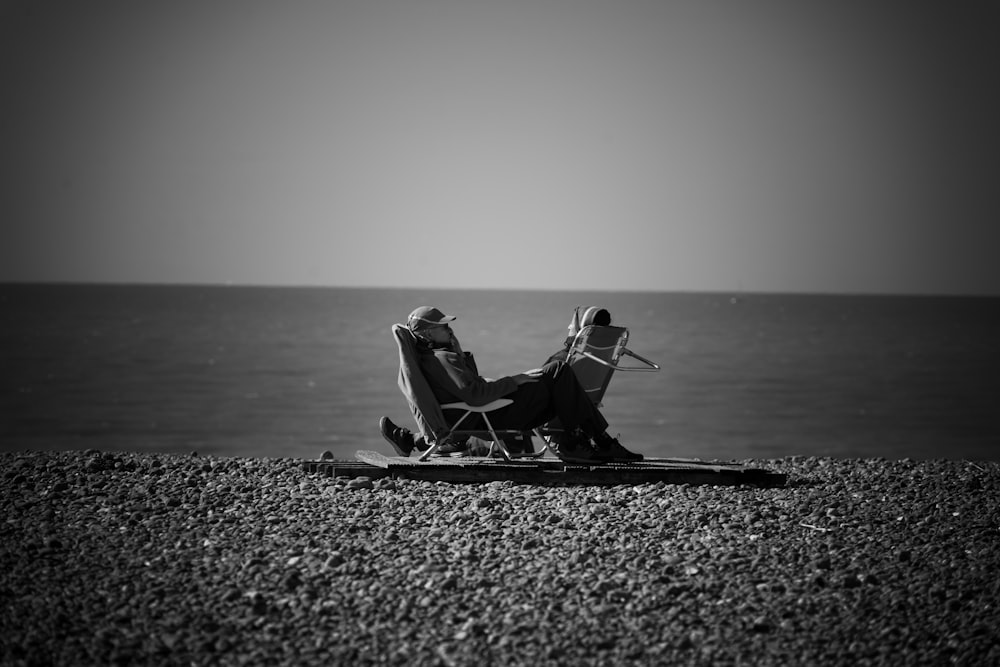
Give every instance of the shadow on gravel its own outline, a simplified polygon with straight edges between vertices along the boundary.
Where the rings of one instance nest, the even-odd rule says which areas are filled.
[[[827,481],[820,478],[806,477],[791,477],[784,483],[784,488],[812,488],[821,486]]]

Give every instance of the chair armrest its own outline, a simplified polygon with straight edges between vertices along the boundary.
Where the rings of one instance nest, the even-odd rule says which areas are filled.
[[[659,371],[661,367],[657,364],[626,348],[622,350],[624,354],[629,356],[647,365],[647,368],[635,367],[620,367],[619,370]]]
[[[587,358],[599,364],[618,371],[639,371],[648,372],[660,370],[660,366],[627,349],[622,349],[623,354],[630,356],[646,364],[644,367],[632,366],[627,367],[613,364],[598,357],[589,352],[585,351],[573,352],[573,353]]]
[[[441,404],[441,408],[446,409],[461,409],[478,413],[484,413],[493,411],[500,408],[505,407],[513,403],[513,399],[501,398],[480,406],[472,406],[464,402],[457,402],[445,404]]]

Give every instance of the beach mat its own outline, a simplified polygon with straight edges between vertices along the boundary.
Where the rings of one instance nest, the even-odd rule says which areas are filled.
[[[728,462],[705,462],[691,459],[655,458],[629,464],[581,465],[565,463],[555,458],[528,458],[506,461],[500,458],[476,457],[434,457],[422,463],[415,457],[386,456],[378,452],[362,450],[355,453],[357,461],[370,467],[375,474],[370,476],[387,476],[422,480],[461,483],[504,481],[533,484],[550,483],[593,485],[645,484],[661,482],[672,484],[749,485],[764,487],[784,486],[787,475]],[[342,474],[347,474],[347,466],[341,465]]]

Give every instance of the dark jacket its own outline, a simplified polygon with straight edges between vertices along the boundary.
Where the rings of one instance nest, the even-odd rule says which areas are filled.
[[[460,354],[447,349],[425,349],[418,350],[420,367],[433,392],[440,403],[463,401],[472,406],[480,406],[517,391],[518,385],[512,377],[506,377],[496,380],[486,380],[480,376],[472,353],[466,352]]]

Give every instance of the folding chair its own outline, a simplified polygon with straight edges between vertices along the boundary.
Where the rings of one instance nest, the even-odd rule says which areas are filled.
[[[655,372],[660,370],[659,366],[627,348],[629,333],[627,328],[615,326],[589,324],[581,327],[581,309],[586,308],[583,321],[587,321],[587,315],[594,310],[593,307],[577,307],[569,329],[576,332],[568,350],[567,361],[594,404],[600,407],[614,371],[639,372]],[[645,365],[642,366],[622,366],[618,364],[623,355],[631,357]]]
[[[497,449],[505,460],[510,461],[515,458],[498,433],[521,434],[521,430],[495,429],[489,419],[489,413],[513,403],[511,399],[501,398],[481,406],[473,406],[463,402],[440,404],[420,370],[415,337],[405,325],[396,324],[391,328],[399,350],[400,364],[398,384],[409,406],[420,431],[430,446],[417,460],[425,461],[442,445],[458,435],[480,435],[485,433],[481,430],[460,430],[459,426],[473,413],[481,414],[487,426],[487,432],[493,440],[487,457]],[[443,414],[443,409],[459,409],[466,411],[454,424],[449,425]],[[547,441],[541,451],[516,457],[541,457],[548,447]]]

